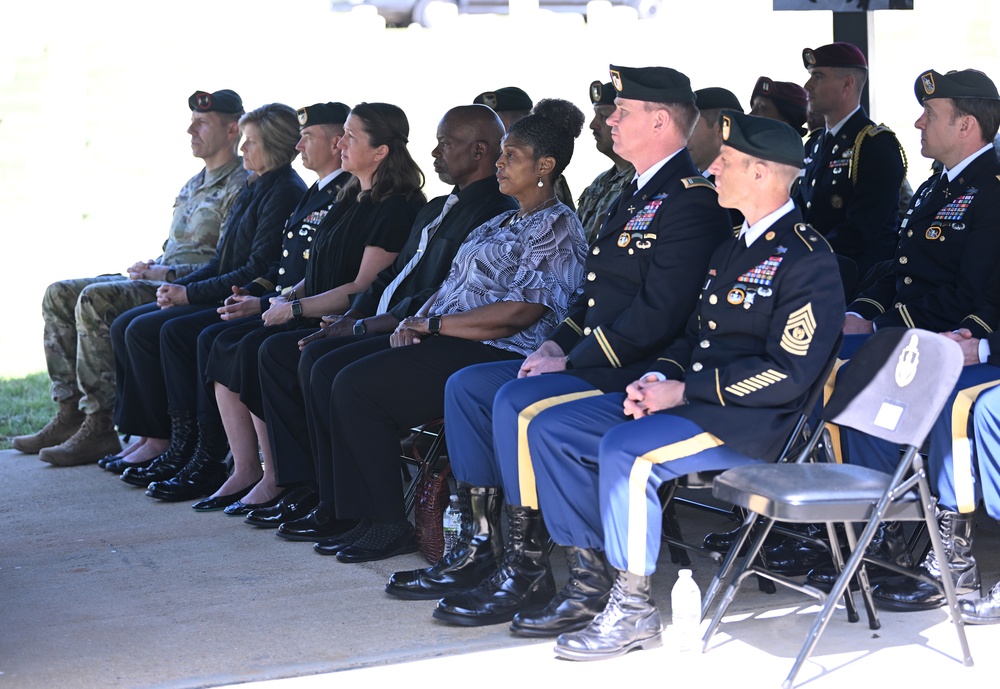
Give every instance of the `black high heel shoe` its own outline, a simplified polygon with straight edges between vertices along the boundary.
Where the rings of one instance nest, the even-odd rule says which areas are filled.
[[[224,512],[228,515],[233,516],[242,516],[247,514],[254,509],[267,508],[275,506],[287,493],[289,489],[285,489],[278,495],[272,499],[264,503],[245,503],[240,500],[234,502],[225,508]]]
[[[192,505],[192,509],[202,512],[216,511],[225,509],[229,506],[239,502],[242,497],[244,497],[255,487],[256,483],[231,494],[206,498]]]

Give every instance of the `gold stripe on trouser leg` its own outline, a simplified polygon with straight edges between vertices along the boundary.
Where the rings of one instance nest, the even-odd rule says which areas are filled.
[[[825,427],[829,430],[831,442],[831,447],[836,463],[843,464],[843,458],[839,426],[828,422]],[[850,360],[846,360],[838,359],[835,364],[824,386],[823,399],[824,407],[827,404],[834,391],[837,374],[840,368]]]
[[[709,433],[703,432],[690,438],[658,448],[636,458],[629,475],[628,499],[627,546],[627,558],[629,571],[638,575],[645,575],[645,567],[647,532],[647,514],[646,489],[650,473],[653,465],[688,457],[706,450],[724,445],[724,441]]]
[[[969,418],[975,401],[981,393],[999,384],[1000,381],[992,381],[958,391],[952,407],[952,456],[953,476],[957,510],[961,513],[970,513],[975,511],[976,507],[972,461],[972,444],[968,434]]]
[[[538,509],[538,503],[535,476],[528,443],[527,434],[528,425],[538,414],[547,409],[561,404],[585,398],[605,394],[599,390],[588,390],[588,391],[572,393],[542,399],[522,410],[518,416],[518,478],[521,501],[521,505],[534,509]]]

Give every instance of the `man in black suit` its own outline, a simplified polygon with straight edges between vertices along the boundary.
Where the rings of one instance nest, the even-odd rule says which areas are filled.
[[[539,501],[545,505],[545,520],[554,542],[575,548],[604,550],[617,575],[608,603],[584,630],[559,636],[555,653],[575,661],[614,657],[635,649],[660,645],[660,617],[650,595],[650,576],[655,569],[661,541],[661,507],[657,491],[661,484],[694,471],[722,469],[776,456],[793,428],[812,387],[818,381],[838,339],[843,301],[836,259],[823,237],[802,222],[800,213],[788,196],[798,172],[801,138],[785,123],[726,110],[720,115],[725,145],[710,169],[716,176],[722,206],[740,208],[746,219],[740,235],[722,244],[710,258],[697,305],[684,334],[655,358],[632,367],[635,377],[625,390],[559,406],[539,413],[527,427],[526,440],[535,465]],[[562,611],[567,620],[582,615],[585,606],[577,602]]]
[[[545,604],[555,591],[544,543],[542,521],[532,486],[531,458],[522,451],[518,427],[543,407],[622,388],[635,377],[622,371],[634,362],[649,357],[680,334],[695,303],[707,261],[715,247],[732,233],[728,213],[719,205],[714,187],[697,172],[686,147],[698,115],[688,77],[666,67],[634,68],[610,66],[611,80],[617,92],[616,109],[608,119],[616,153],[635,166],[636,177],[612,206],[586,260],[584,292],[566,318],[543,345],[523,361],[469,367],[449,378],[445,414],[450,457],[463,505],[468,497],[467,522],[482,513],[481,532],[463,531],[466,537],[449,555],[429,569],[394,574],[386,590],[403,598],[443,598],[434,616],[465,626],[509,621],[518,611],[533,604]],[[511,521],[528,542],[510,537],[504,563],[496,575],[491,548],[499,549],[497,515],[482,506],[497,501],[502,485]],[[574,580],[595,578],[605,594],[610,585],[600,553],[573,551],[568,554]],[[519,628],[529,635],[559,633],[547,622],[523,621]],[[501,477],[502,467],[514,467],[521,476]]]
[[[854,44],[839,42],[803,51],[803,63],[811,76],[805,85],[809,112],[824,117],[825,126],[812,133],[805,146],[804,171],[795,199],[806,221],[826,237],[836,253],[855,262],[861,279],[876,264],[891,258],[898,221],[900,189],[906,170],[899,143],[893,132],[883,125],[876,126],[859,104],[867,76],[867,63],[862,52]]]

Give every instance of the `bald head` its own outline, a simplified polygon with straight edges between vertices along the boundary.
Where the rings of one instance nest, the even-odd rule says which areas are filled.
[[[484,105],[463,105],[449,110],[439,124],[437,132],[437,145],[432,152],[435,171],[443,182],[456,185],[461,189],[470,184],[495,175],[495,163],[500,153],[500,143],[504,133],[504,127],[496,113]]]

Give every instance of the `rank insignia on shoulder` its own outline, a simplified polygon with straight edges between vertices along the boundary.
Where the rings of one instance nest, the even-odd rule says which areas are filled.
[[[874,136],[881,133],[886,132],[892,133],[892,130],[884,124],[880,124],[872,127],[867,131],[867,136]]]
[[[698,187],[705,187],[715,189],[715,186],[710,181],[703,177],[699,176],[691,176],[693,177],[682,178],[682,183],[685,189],[688,189]]]

